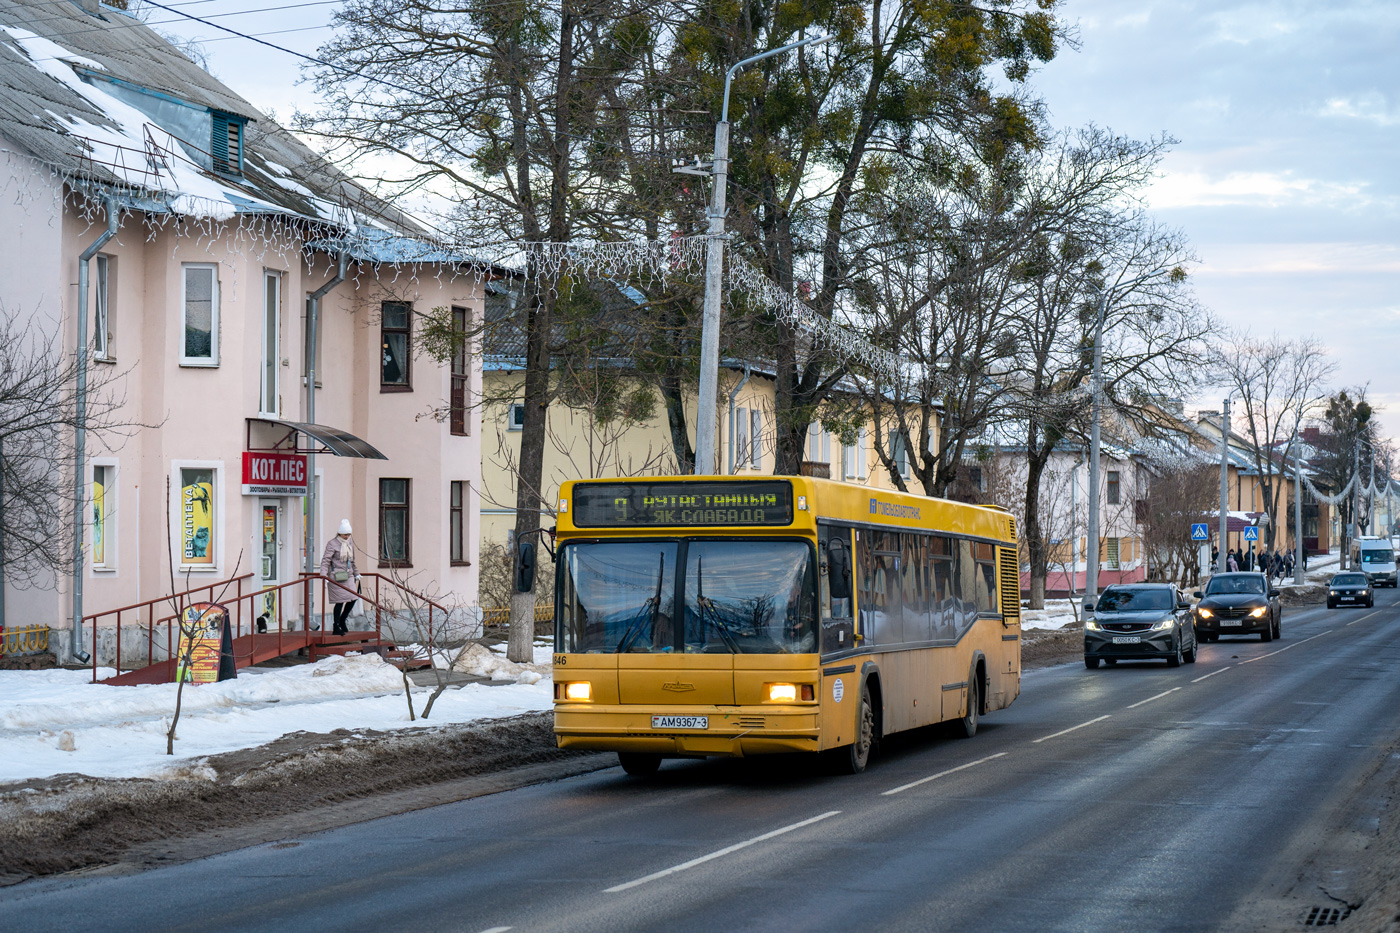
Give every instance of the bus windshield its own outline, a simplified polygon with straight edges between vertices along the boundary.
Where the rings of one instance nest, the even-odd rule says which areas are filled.
[[[1394,553],[1391,549],[1385,548],[1368,548],[1360,551],[1362,563],[1384,563],[1386,564],[1394,562]]]
[[[816,576],[809,543],[793,540],[695,540],[687,541],[610,541],[570,543],[560,551],[556,651],[587,653],[813,653],[817,651]],[[677,614],[676,565],[684,550],[683,611]]]

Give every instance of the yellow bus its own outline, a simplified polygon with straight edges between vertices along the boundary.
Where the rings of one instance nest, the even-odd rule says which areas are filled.
[[[982,714],[1008,706],[1020,692],[1020,590],[1014,519],[1003,510],[798,476],[659,478],[573,481],[563,484],[558,505],[554,649],[555,731],[559,747],[616,751],[628,774],[652,774],[662,759],[823,751],[841,771],[861,772],[881,736],[945,721],[961,722],[955,731],[972,736]]]

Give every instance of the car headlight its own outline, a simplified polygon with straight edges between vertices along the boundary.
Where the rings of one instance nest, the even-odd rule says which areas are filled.
[[[1268,612],[1267,607],[1261,607],[1250,612],[1249,617],[1257,619],[1265,616]]]
[[[1102,629],[1100,625],[1096,620],[1090,618],[1085,620],[1084,625],[1086,631],[1101,631]]]
[[[1336,590],[1331,590],[1330,592],[1329,590],[1329,595],[1334,596],[1340,595],[1338,594],[1340,593]]]
[[[1198,608],[1197,612],[1200,617],[1204,619],[1209,619],[1214,618],[1214,614],[1209,609],[1203,608]]]
[[[1152,626],[1152,631],[1163,631],[1171,629],[1174,625],[1175,620],[1169,617],[1159,621]]]

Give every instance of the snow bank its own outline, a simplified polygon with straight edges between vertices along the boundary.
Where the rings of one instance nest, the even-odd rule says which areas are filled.
[[[507,659],[503,653],[478,644],[471,644],[462,654],[453,666],[455,671],[489,678],[495,681],[513,681],[519,684],[535,684],[551,676],[551,648],[534,647],[534,659],[532,663],[518,664]]]
[[[1040,610],[1022,609],[1022,630],[1052,630],[1078,623],[1071,599],[1046,599],[1045,608]]]
[[[198,758],[264,744],[293,732],[428,727],[551,709],[552,691],[547,667],[524,665],[510,685],[473,685],[450,688],[435,703],[432,720],[409,723],[400,672],[374,654],[329,658],[313,664],[273,670],[245,669],[234,682],[185,687],[174,758],[165,755],[165,732],[174,709],[176,684],[117,687],[90,683],[89,672],[67,670],[0,672],[0,783],[73,772],[99,777],[166,777],[198,770]],[[420,712],[430,688],[415,688],[415,708]]]

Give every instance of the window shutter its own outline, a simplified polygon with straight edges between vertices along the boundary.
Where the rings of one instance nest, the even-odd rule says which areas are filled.
[[[866,453],[867,445],[867,432],[865,428],[862,428],[859,433],[855,448],[856,458],[856,476],[860,479],[867,479],[867,457]]]
[[[750,424],[748,408],[741,407],[736,410],[736,462],[739,468],[748,466],[750,456],[749,428]]]
[[[212,116],[211,143],[210,149],[214,170],[223,174],[242,175],[242,122],[226,114],[215,112]]]
[[[750,465],[756,469],[761,468],[761,455],[760,440],[762,436],[762,414],[760,410],[754,409],[750,411],[751,421],[751,458]]]

